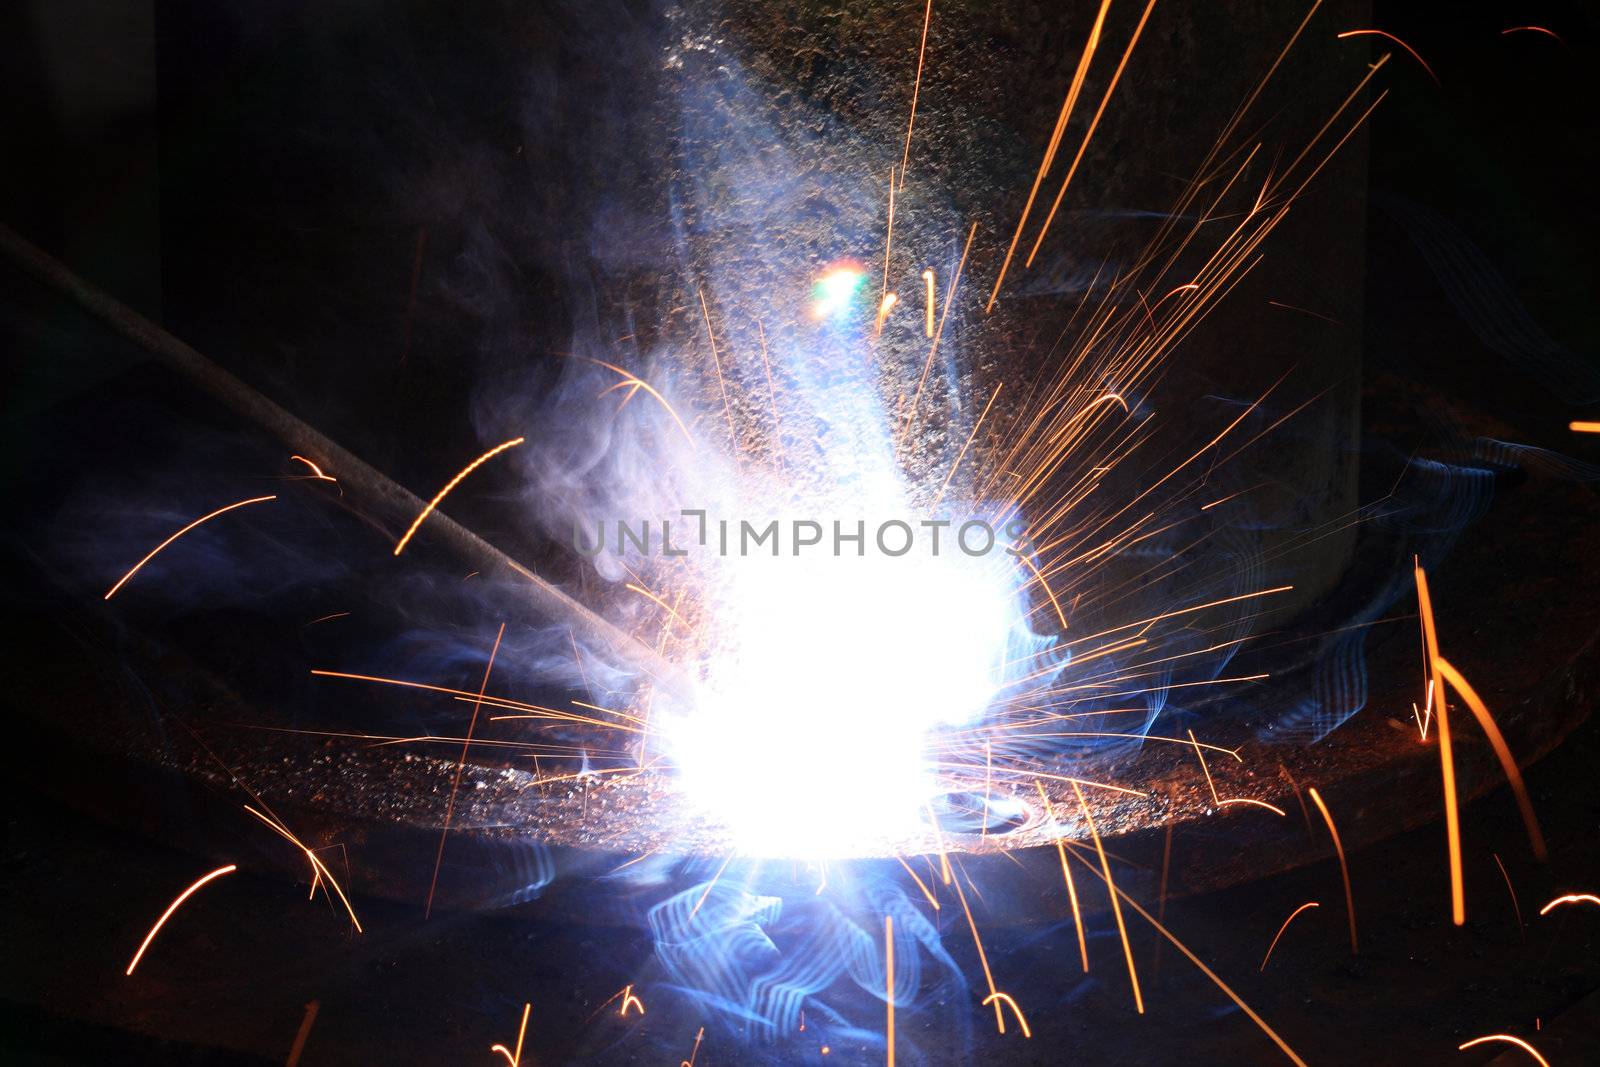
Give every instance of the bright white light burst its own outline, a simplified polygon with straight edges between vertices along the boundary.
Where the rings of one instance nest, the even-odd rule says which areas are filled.
[[[712,598],[722,646],[713,656],[698,706],[669,725],[670,750],[689,795],[732,830],[742,851],[755,855],[815,858],[850,855],[920,829],[927,805],[938,792],[929,732],[976,720],[1006,681],[1011,638],[1021,624],[1013,560],[1002,552],[967,558],[947,544],[937,557],[924,550],[896,558],[877,554],[728,558]]]

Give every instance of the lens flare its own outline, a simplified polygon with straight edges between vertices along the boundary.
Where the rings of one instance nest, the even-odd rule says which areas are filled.
[[[829,268],[814,284],[812,293],[813,301],[812,311],[815,318],[822,320],[836,319],[847,313],[853,305],[855,297],[866,277],[865,272],[853,263],[842,263]]]

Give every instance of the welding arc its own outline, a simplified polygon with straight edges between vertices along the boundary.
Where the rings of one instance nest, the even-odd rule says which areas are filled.
[[[384,514],[406,524],[424,508],[425,502],[213,362],[192,347],[85,280],[9,228],[0,223],[0,251],[19,270],[80,306],[94,317],[299,453],[314,457],[337,474],[341,485]],[[483,570],[508,569],[525,578],[532,603],[543,614],[572,628],[580,638],[599,644],[630,665],[681,696],[691,689],[682,672],[655,652],[446,515],[435,511],[429,519],[430,538],[447,545],[466,561]]]

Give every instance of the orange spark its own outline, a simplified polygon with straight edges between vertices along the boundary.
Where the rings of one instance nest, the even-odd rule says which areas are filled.
[[[1024,264],[1025,268],[1032,264],[1094,135],[1098,125],[1113,95],[1117,85],[1139,40],[1156,0],[1149,0],[1103,96],[1077,152]]]
[[[1520,32],[1534,32],[1545,35],[1565,45],[1564,39],[1549,29],[1541,26],[1533,25],[1510,27],[1500,32],[1502,36]]]
[[[1424,636],[1424,648],[1430,671],[1430,691],[1434,697],[1434,716],[1436,720],[1442,771],[1451,893],[1452,921],[1457,927],[1464,924],[1465,916],[1459,812],[1448,717],[1448,701],[1443,690],[1442,673],[1439,668],[1438,641],[1425,572],[1418,562],[1415,567],[1415,578]]]
[[[932,0],[927,0],[925,9],[910,111],[907,134],[900,172],[899,184],[903,188],[909,155],[919,94],[931,14]]]
[[[1042,574],[1026,553],[1022,553],[1016,557],[1028,567],[1044,590],[1057,616],[1063,632],[1069,628],[1067,620],[1059,602]]]
[[[1491,853],[1494,859],[1506,885],[1512,901],[1519,931],[1524,931],[1524,924],[1520,909],[1520,904],[1509,874],[1497,853]]]
[[[897,448],[908,436],[915,422],[918,407],[943,331],[945,323],[979,223],[973,221],[956,270],[951,279],[932,339],[929,352],[922,369],[917,388],[907,410],[906,423],[897,442]]]
[[[888,203],[883,271],[883,278],[880,290],[881,294],[887,294],[887,282],[890,266],[890,256],[892,249],[892,232],[895,209],[896,179],[895,169],[892,165],[889,178]]]
[[[526,1028],[531,1010],[531,1001],[525,1004],[514,1052],[501,1044],[492,1045],[490,1051],[499,1053],[504,1056],[510,1067],[520,1067],[520,1057],[523,1046]]]
[[[999,382],[994,390],[952,465],[950,470],[934,502],[935,507],[941,499],[955,474],[999,394],[1005,382]]]
[[[936,298],[935,297],[935,275],[933,269],[924,269],[921,276],[925,284],[925,336],[930,338],[934,335],[935,325],[934,319]]]
[[[730,435],[731,446],[736,456],[738,452],[737,432],[733,421],[719,354],[709,316],[709,311],[702,287],[696,288],[701,306],[720,394]]]
[[[992,742],[984,741],[985,755],[985,784],[983,818],[980,837],[986,837],[991,810],[992,780]]]
[[[310,621],[303,626],[306,627],[337,618],[350,616],[351,612],[345,611],[343,612],[337,612],[326,615]]]
[[[1526,1052],[1538,1063],[1544,1067],[1550,1067],[1548,1060],[1531,1045],[1522,1039],[1506,1034],[1492,1034],[1470,1040],[1458,1046],[1458,1050],[1463,1051],[1480,1044],[1488,1042],[1500,1042],[1512,1044]]]
[[[425,919],[431,916],[431,907],[442,862],[442,858],[452,819],[454,807],[465,762],[492,669],[503,637],[505,625],[502,621],[489,657],[477,697],[474,702],[472,714],[455,771],[436,855],[436,859],[425,908]]]
[[[525,437],[517,437],[496,446],[475,459],[449,481],[425,507],[398,542],[393,554],[398,557],[422,523],[436,508],[443,499],[463,480],[482,464],[500,453],[524,443]]]
[[[623,989],[621,1009],[619,1013],[619,1017],[626,1018],[630,1005],[637,1009],[638,1014],[643,1017],[645,1010],[639,998],[632,991],[634,987],[630,984]]]
[[[602,392],[602,396],[615,389],[626,388],[630,389],[629,398],[641,389],[658,402],[674,421],[687,441],[693,446],[696,442],[683,421],[661,393],[647,382],[618,366],[604,361],[587,357],[578,357],[619,375],[622,380],[615,385]]]
[[[1312,787],[1307,791],[1322,815],[1329,830],[1336,852],[1340,866],[1346,900],[1352,955],[1358,954],[1357,932],[1352,890],[1344,851],[1336,826],[1329,810],[1316,789]]]
[[[281,837],[298,847],[305,855],[313,868],[313,890],[324,879],[331,885],[345,908],[356,931],[361,934],[363,929],[347,897],[339,884],[330,871],[315,854],[315,851],[309,848],[280,821],[248,805],[244,805],[244,810],[265,824]]]
[[[1214,805],[1220,806],[1220,801],[1205,761],[1201,747],[1191,729],[1187,731],[1191,743],[1194,747],[1205,777],[1208,788],[1212,796]]]
[[[1126,415],[1129,411],[1126,400],[1119,394],[1115,392],[1107,392],[1086,405],[1079,411],[1059,430],[1049,439],[1053,442],[1061,438],[1108,401],[1118,403]]]
[[[296,461],[305,464],[313,473],[309,476],[315,480],[323,480],[336,483],[337,479],[325,474],[318,464],[303,456],[296,454],[290,457],[291,461]]]
[[[1069,647],[1094,639],[1134,628],[1149,626],[1167,619],[1257,597],[1263,597],[1292,590],[1294,585],[1286,585],[1266,589],[1252,593],[1241,594],[1166,612],[1158,615],[1091,634],[1067,643]]]
[[[1088,974],[1089,968],[1085,932],[1074,881],[1067,860],[1066,853],[1061,834],[1057,831],[1055,840],[1072,911],[1079,945],[1083,972]],[[1045,806],[1047,816],[1055,823],[1056,817],[1047,794],[1039,781],[1035,778],[1035,784]]]
[[[166,922],[189,897],[212,880],[233,872],[237,869],[236,865],[230,863],[203,876],[179,894],[157,920],[145,937],[125,971],[125,975],[130,976],[151,943]]]
[[[971,933],[990,996],[982,1002],[986,1005],[994,1001],[994,995],[998,992],[981,938],[974,917],[961,886],[960,879],[956,878],[951,883],[956,892]],[[1005,1034],[1004,1017],[997,1001],[995,1004],[995,1014],[998,1033]]]
[[[1236,1005],[1240,1008],[1263,1033],[1298,1067],[1307,1067],[1305,1061],[1227,984],[1158,920],[1129,895],[1106,882],[1114,898],[1121,899],[1173,945]],[[1104,879],[1091,862],[1075,854],[1074,857],[1092,872]]]
[[[297,1067],[305,1045],[320,1008],[320,1001],[313,999],[306,1006],[302,1022],[298,1030],[285,1063],[285,1067]]]
[[[1051,168],[1061,140],[1073,111],[1099,40],[1104,21],[1110,5],[1110,0],[1102,0],[1099,10],[1055,125],[1052,135],[1037,173],[985,308],[985,314],[991,313],[1042,182]]]
[[[1002,1003],[1009,1007],[1020,1026],[1025,1038],[1031,1038],[1031,1030],[1020,1008],[1009,994],[997,991],[989,995],[982,1003],[986,1006],[992,1003],[998,1004]]]
[[[902,857],[897,854],[896,858],[916,884],[935,911],[941,910],[940,904],[929,888]]]
[[[248,505],[277,499],[274,494],[240,501],[209,513],[189,523],[160,543],[137,563],[110,588],[102,599],[108,600],[144,566],[151,559],[183,535],[198,526],[226,512]]]
[[[876,326],[877,332],[881,334],[884,322],[889,312],[898,302],[897,294],[890,292],[883,295],[877,315]]]
[[[1342,327],[1343,323],[1326,315],[1308,309],[1271,300],[1266,301],[1272,306],[1287,310],[1295,311]]]
[[[1573,421],[1569,423],[1569,429],[1574,432],[1585,433],[1595,433],[1600,434],[1600,421]]]
[[[1101,870],[1110,895],[1114,916],[1124,951],[1137,1012],[1143,1015],[1144,1007],[1135,965],[1119,902],[1119,894],[1113,882],[1108,860],[1090,810],[1077,783],[1071,782],[1072,788],[1083,812],[1100,861]]]
[[[691,911],[689,918],[693,918],[704,904],[715,885],[733,859],[733,854],[731,853],[723,862],[714,876],[707,885],[704,891]]]
[[[1487,737],[1513,790],[1534,853],[1541,861],[1547,857],[1547,850],[1542,833],[1519,769],[1502,735],[1481,698],[1460,672],[1441,656],[1435,656],[1436,668],[1448,683],[1468,705]]]
[[[1419,63],[1435,83],[1442,88],[1442,84],[1431,68],[1415,49],[1393,34],[1383,30],[1375,29],[1359,29],[1337,34],[1338,39],[1344,39],[1355,36],[1374,35],[1381,36],[1393,42],[1401,47]]]
[[[1260,807],[1273,812],[1281,817],[1286,817],[1286,811],[1270,803],[1250,798],[1231,798],[1218,801],[1219,807],[1234,804],[1245,804]]]
[[[628,590],[642,595],[662,608],[672,617],[687,627],[688,624],[674,608],[666,603],[665,600],[639,585],[631,583],[625,583],[624,588]]]
[[[698,1031],[692,1048],[690,1057],[686,1060],[681,1061],[680,1067],[695,1067],[695,1060],[704,1035],[704,1027],[702,1026]]]
[[[1298,907],[1286,918],[1273,938],[1258,970],[1263,972],[1278,942],[1293,919],[1306,910],[1320,906],[1319,902],[1309,901]]]
[[[886,998],[886,1029],[887,1061],[888,1067],[894,1067],[895,1061],[895,989],[893,927],[892,916],[885,915]]]
[[[1553,899],[1542,908],[1539,913],[1542,916],[1548,913],[1556,907],[1570,904],[1583,903],[1600,906],[1600,897],[1592,894],[1568,894]]]

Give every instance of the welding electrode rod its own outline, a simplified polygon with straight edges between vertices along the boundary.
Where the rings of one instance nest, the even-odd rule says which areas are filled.
[[[425,502],[209,360],[198,351],[86,281],[1,223],[0,250],[18,269],[71,300],[117,332],[222,401],[229,408],[269,432],[297,452],[314,458],[348,490],[354,490],[392,518],[408,521],[423,509]],[[484,570],[509,569],[527,580],[533,605],[546,616],[571,627],[579,638],[602,646],[671,691],[686,697],[691,690],[682,672],[657,653],[438,510],[427,518],[428,538],[443,541],[466,561]]]

